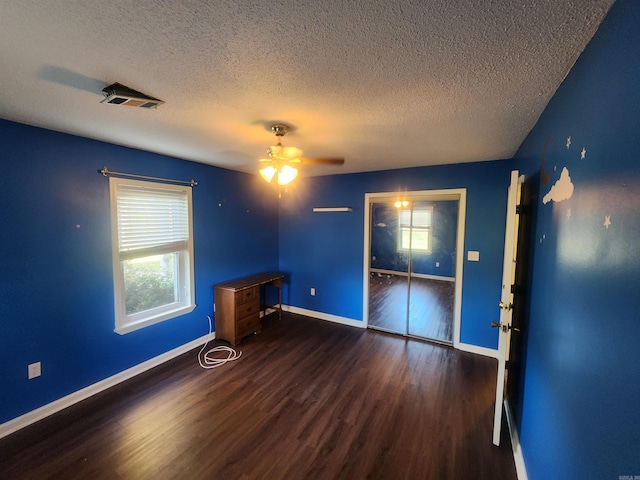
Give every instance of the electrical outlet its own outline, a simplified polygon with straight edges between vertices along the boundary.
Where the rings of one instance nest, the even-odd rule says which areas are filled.
[[[312,287],[310,290],[310,294],[311,296],[315,296],[316,292],[315,288]]]
[[[436,268],[440,267],[440,262],[436,262],[435,264]]]
[[[479,261],[480,257],[480,252],[478,251],[468,251],[468,261]]]
[[[28,379],[32,379],[40,376],[41,374],[41,362],[37,362],[28,365]]]

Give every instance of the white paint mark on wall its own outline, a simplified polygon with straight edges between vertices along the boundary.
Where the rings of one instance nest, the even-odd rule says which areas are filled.
[[[569,199],[573,194],[574,190],[574,186],[571,180],[568,169],[564,167],[561,173],[560,178],[551,188],[549,192],[543,197],[543,203],[546,204],[550,201],[558,202]]]

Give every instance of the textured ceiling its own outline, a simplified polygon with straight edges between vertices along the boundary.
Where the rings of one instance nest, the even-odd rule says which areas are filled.
[[[302,148],[306,156],[345,156],[343,167],[305,166],[306,175],[344,173],[426,165],[511,158],[605,16],[614,0],[360,0],[296,1],[112,0],[108,1],[54,0],[0,0],[0,117],[11,120],[241,171],[256,172],[257,162],[274,139],[268,125],[281,120],[294,126],[282,143]],[[103,87],[116,81],[167,102],[155,110],[101,104]]]

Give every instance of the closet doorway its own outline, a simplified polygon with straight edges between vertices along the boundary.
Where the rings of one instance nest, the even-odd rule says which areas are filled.
[[[459,335],[464,235],[464,215],[466,203],[466,189],[372,194],[366,194],[364,311],[368,327],[404,336],[414,337],[455,346],[459,343]]]

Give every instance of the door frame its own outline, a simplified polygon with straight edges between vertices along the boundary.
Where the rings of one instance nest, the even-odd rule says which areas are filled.
[[[369,281],[370,259],[371,213],[371,204],[377,201],[384,202],[395,200],[422,201],[458,201],[458,221],[456,235],[455,290],[453,313],[453,329],[452,333],[453,347],[458,349],[460,345],[460,335],[464,254],[466,213],[466,187],[457,189],[449,189],[391,192],[366,193],[364,199],[364,207],[363,292],[363,317],[364,327],[368,329],[369,317]]]

